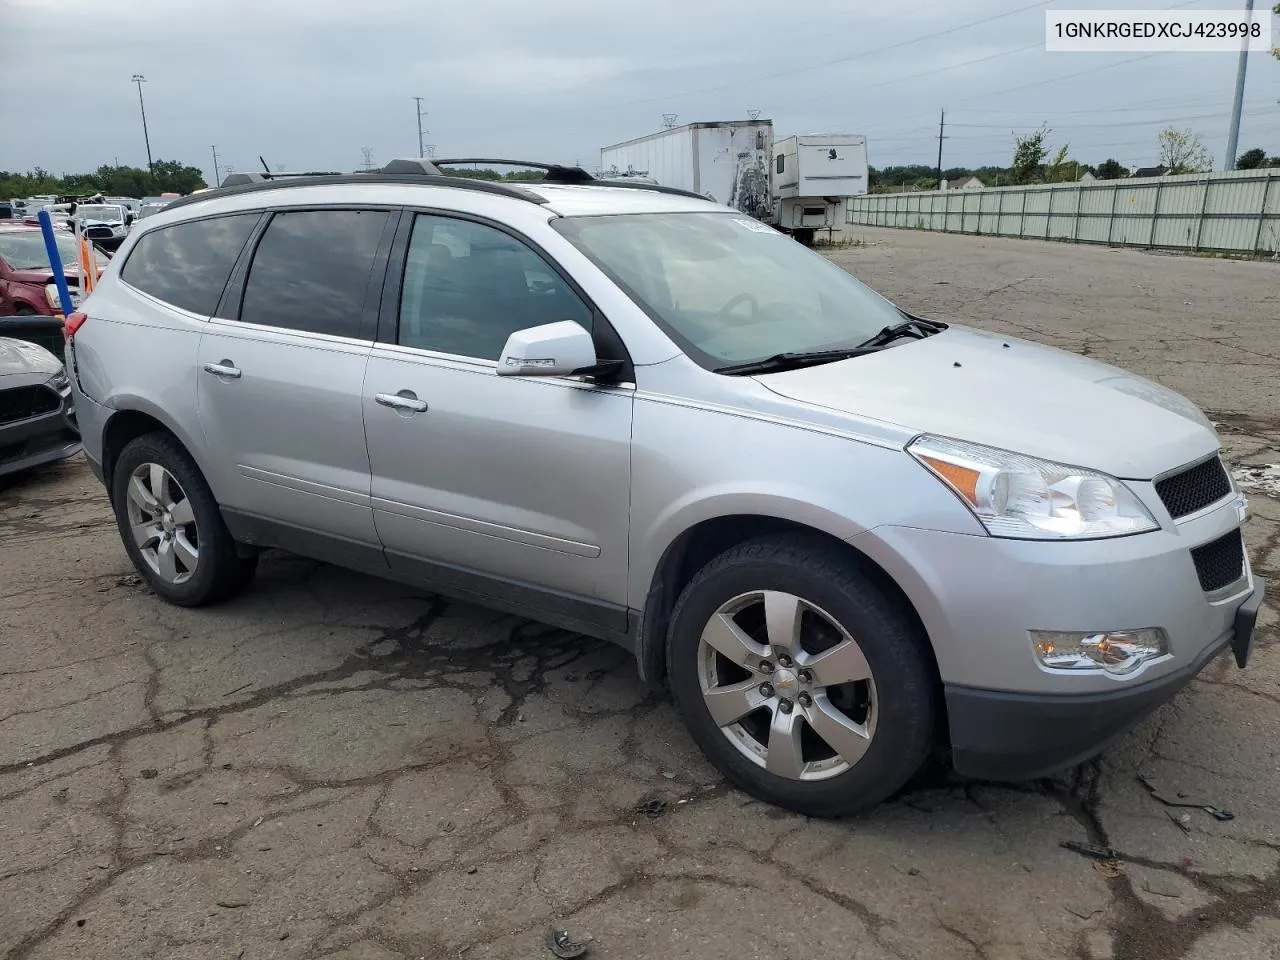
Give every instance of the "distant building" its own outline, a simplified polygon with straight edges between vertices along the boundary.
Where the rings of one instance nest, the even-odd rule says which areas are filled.
[[[961,190],[982,189],[985,185],[980,179],[975,176],[965,176],[952,181],[943,181],[942,185],[942,189],[947,190]]]
[[[1131,178],[1135,178],[1156,177],[1165,175],[1170,171],[1164,165],[1138,168],[1131,174]]]
[[[1097,177],[1090,171],[1086,170],[1079,178],[1079,182],[1084,183],[1090,183],[1096,181]]]

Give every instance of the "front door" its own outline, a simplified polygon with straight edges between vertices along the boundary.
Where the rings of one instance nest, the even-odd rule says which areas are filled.
[[[413,224],[401,290],[397,342],[375,344],[365,379],[364,412],[371,465],[373,514],[392,569],[449,586],[456,592],[595,633],[622,633],[625,629],[632,389],[569,378],[513,378],[496,376],[495,365],[508,335],[518,329],[570,318],[591,329],[592,311],[563,277],[523,241],[484,223],[423,214]]]
[[[210,321],[200,343],[198,363],[199,407],[222,504],[235,533],[253,529],[255,523],[271,524],[270,539],[314,555],[360,565],[381,560],[369,497],[370,472],[360,398],[373,336],[365,314],[368,293],[373,292],[372,310],[376,310],[379,253],[391,214],[378,210],[303,210],[277,213],[268,224],[251,258],[241,300]]]

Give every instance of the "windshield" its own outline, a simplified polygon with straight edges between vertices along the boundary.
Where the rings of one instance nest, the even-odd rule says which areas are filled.
[[[784,235],[744,215],[732,213],[673,213],[561,218],[553,222],[556,228],[614,279],[697,363],[712,369],[788,353],[852,347],[905,317],[896,307],[843,270]]]
[[[143,204],[139,209],[137,216],[138,220],[159,212],[164,209],[167,204]]]
[[[12,270],[51,269],[42,234],[37,230],[0,234],[0,256]],[[56,241],[64,267],[73,267],[78,263],[79,259],[74,239],[68,235],[56,235]]]
[[[83,205],[77,206],[77,215],[86,220],[114,222],[124,222],[123,207],[112,205]]]

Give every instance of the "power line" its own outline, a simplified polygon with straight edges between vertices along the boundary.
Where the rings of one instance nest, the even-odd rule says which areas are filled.
[[[745,84],[769,81],[841,64],[895,50],[929,40],[953,34],[963,30],[989,23],[1032,9],[1047,6],[1056,0],[1037,0],[1032,3],[1004,12],[954,26],[949,28],[880,47],[861,51],[842,57],[801,66],[769,74],[743,79],[715,86],[628,101],[599,104],[598,107],[616,108],[668,101],[682,97],[739,89]]]

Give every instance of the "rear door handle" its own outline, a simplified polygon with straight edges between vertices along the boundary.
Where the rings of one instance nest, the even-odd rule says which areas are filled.
[[[237,379],[241,377],[241,370],[233,365],[230,361],[224,360],[219,363],[204,363],[203,370],[208,373],[221,377],[233,379]]]
[[[379,393],[375,395],[375,399],[378,404],[399,410],[418,412],[425,412],[429,409],[427,402],[420,400],[412,391],[404,390],[396,394]]]

